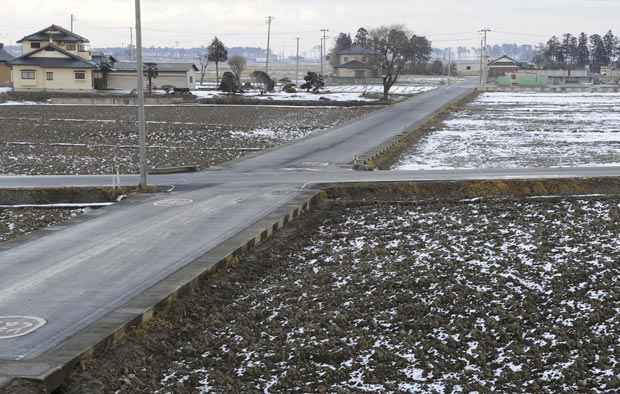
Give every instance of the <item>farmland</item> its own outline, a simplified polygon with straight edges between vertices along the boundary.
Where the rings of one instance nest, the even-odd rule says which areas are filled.
[[[12,209],[4,209],[0,208],[0,242],[22,237],[27,235],[38,229],[65,222],[70,219],[83,213],[84,209],[30,209],[26,208]]]
[[[0,106],[0,173],[13,175],[88,174],[136,173],[138,169],[138,138],[135,123],[135,111],[132,107],[110,106],[69,106],[41,105],[37,106]],[[215,165],[301,138],[315,131],[336,126],[352,119],[363,117],[373,109],[367,108],[283,108],[195,106],[147,106],[147,143],[150,168],[197,164],[204,168]]]
[[[450,116],[441,125],[432,131],[403,157],[396,167],[405,170],[430,169],[474,168],[572,167],[620,165],[620,94],[612,93],[512,93],[485,93],[461,111]]]
[[[176,320],[155,320],[148,330],[130,338],[127,343],[82,373],[78,372],[66,392],[79,392],[82,387],[98,387],[116,393],[269,392],[575,392],[593,389],[600,393],[616,392],[620,387],[620,352],[618,266],[620,200],[599,198],[540,199],[536,200],[362,205],[332,208],[297,225],[297,234],[281,234],[272,244],[210,278],[201,291],[176,309]]]

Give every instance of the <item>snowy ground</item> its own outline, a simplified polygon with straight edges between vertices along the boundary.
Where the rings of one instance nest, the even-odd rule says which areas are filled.
[[[269,93],[262,95],[256,91],[249,91],[241,95],[244,97],[259,100],[267,100],[298,101],[362,101],[367,102],[376,101],[376,99],[367,98],[361,96],[361,92],[333,93],[323,92],[319,94],[309,93],[304,91],[300,91],[296,93],[277,92]],[[191,93],[200,98],[211,98],[223,96],[227,95],[223,93],[215,90],[198,90]]]
[[[244,97],[260,100],[304,101],[336,101],[340,102],[353,101],[371,102],[377,101],[377,97],[367,97],[363,94],[383,94],[383,85],[328,85],[318,94],[310,93],[300,90],[296,93],[287,93],[280,91],[280,86],[276,87],[276,92],[260,95],[258,91],[250,91],[243,93]],[[390,92],[391,94],[407,96],[414,95],[434,89],[440,85],[441,78],[433,81],[424,80],[420,83],[412,84],[399,84],[393,87]],[[191,92],[199,98],[212,98],[224,95],[223,93],[216,90],[197,90]]]
[[[83,213],[85,209],[36,209],[20,208],[18,209],[0,209],[0,242],[6,241],[12,239],[28,234],[38,229],[61,223]]]
[[[135,123],[135,112],[131,107],[61,106],[1,106],[0,111],[0,173],[16,175],[81,174],[112,174],[117,166],[120,173],[135,173],[138,168],[138,138]],[[154,167],[164,167],[197,164],[204,168],[304,137],[316,130],[332,127],[367,114],[371,108],[266,108],[244,107],[171,107],[147,107],[147,137],[149,166]]]
[[[115,393],[332,392],[424,393],[487,392],[577,392],[616,393],[620,388],[620,249],[620,199],[583,199],[469,202],[363,206],[330,210],[296,225],[297,233],[282,232],[268,245],[207,280],[201,290],[176,309],[174,320],[156,320],[148,331],[138,333],[106,359],[74,378],[71,394],[96,383]]]
[[[444,122],[444,126],[431,133],[402,158],[396,168],[406,170],[431,169],[473,168],[569,167],[582,166],[620,165],[620,94],[613,93],[486,93]]]

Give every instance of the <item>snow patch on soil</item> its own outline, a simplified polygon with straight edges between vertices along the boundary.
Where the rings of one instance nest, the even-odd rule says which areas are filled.
[[[563,167],[588,166],[620,166],[620,93],[486,93],[444,122],[442,127],[432,132],[405,155],[396,168],[406,170],[488,168]]]

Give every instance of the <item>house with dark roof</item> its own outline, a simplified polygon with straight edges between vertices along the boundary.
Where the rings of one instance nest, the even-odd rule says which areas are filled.
[[[17,42],[22,45],[22,55],[7,62],[12,67],[12,81],[16,91],[40,90],[59,91],[73,91],[77,92],[92,91],[94,87],[94,79],[98,70],[97,64],[93,62],[88,39],[85,38],[56,25],[52,25],[44,29],[25,37]]]
[[[377,73],[376,68],[372,65],[373,61],[377,56],[376,52],[372,49],[356,47],[353,47],[345,50],[338,51],[334,54],[335,58],[333,62],[335,71],[334,76],[338,77],[353,78],[359,78],[376,77]]]
[[[91,52],[89,40],[81,36],[56,25],[52,25],[47,28],[27,36],[18,41],[22,46],[23,55],[5,62],[12,69],[11,76],[15,91],[50,91],[87,92],[96,90],[120,90],[131,91],[137,87],[137,68],[135,62],[120,62],[116,59],[101,52]],[[182,89],[195,89],[197,67],[190,63],[157,63],[159,74],[154,80],[154,88],[169,86]],[[0,50],[0,66],[2,53]]]
[[[0,86],[5,86],[10,85],[11,81],[11,68],[8,62],[14,58],[9,52],[4,49],[4,44],[0,43]]]
[[[488,63],[488,74],[489,78],[495,78],[505,76],[508,74],[517,72],[522,68],[520,63],[508,56],[504,55]]]

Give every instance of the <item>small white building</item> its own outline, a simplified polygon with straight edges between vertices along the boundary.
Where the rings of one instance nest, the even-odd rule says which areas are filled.
[[[462,76],[481,76],[481,64],[480,59],[473,59],[471,60],[457,60],[454,62],[456,69],[457,75]]]
[[[157,78],[153,79],[153,89],[160,89],[165,86],[172,86],[178,89],[195,89],[197,80],[196,75],[199,70],[195,64],[189,63],[153,63],[157,65],[158,74]],[[111,70],[106,73],[106,81],[105,85],[107,89],[118,90],[132,90],[136,88],[136,82],[137,76],[136,74],[137,66],[135,62],[117,62],[112,64]]]

